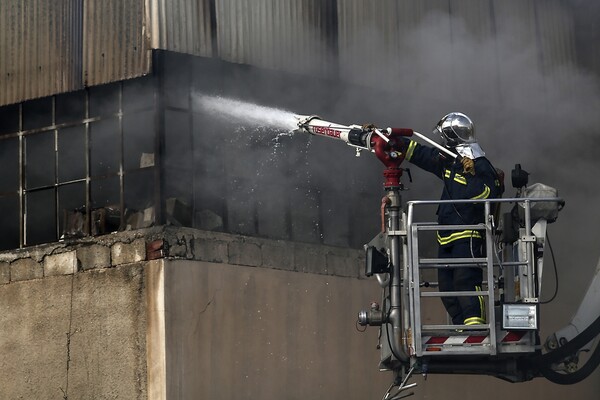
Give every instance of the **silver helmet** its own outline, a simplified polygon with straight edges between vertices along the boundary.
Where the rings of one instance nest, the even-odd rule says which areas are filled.
[[[457,112],[453,112],[444,116],[437,124],[433,132],[440,134],[444,145],[447,147],[452,148],[464,144],[468,144],[475,143],[475,127],[471,119],[463,113]]]

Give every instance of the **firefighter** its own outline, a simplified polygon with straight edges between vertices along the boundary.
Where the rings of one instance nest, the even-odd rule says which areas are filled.
[[[456,159],[441,153],[438,149],[422,145],[404,137],[405,158],[411,163],[436,175],[443,183],[441,200],[472,199],[482,199],[495,198],[501,195],[501,183],[496,171],[475,139],[475,128],[472,120],[463,113],[453,112],[444,116],[434,128],[434,134],[440,135],[444,146],[460,156]],[[485,244],[484,231],[468,229],[466,230],[441,230],[436,233],[439,245],[438,258],[474,258],[485,257]],[[455,297],[442,297],[442,301],[454,324],[461,325],[486,324],[485,305],[482,296],[473,297],[457,296]],[[472,291],[481,290],[483,271],[481,267],[443,267],[438,269],[439,290],[443,292],[454,291]],[[439,225],[457,225],[476,224],[484,222],[484,204],[465,203],[463,204],[440,204],[437,211]]]

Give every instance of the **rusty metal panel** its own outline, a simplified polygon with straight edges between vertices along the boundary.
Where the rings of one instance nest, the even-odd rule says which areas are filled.
[[[357,0],[338,0],[340,75],[344,78],[358,84],[381,89],[416,93],[426,91],[428,87],[441,91],[450,91],[452,69],[442,67],[452,55],[452,29],[448,0],[411,1],[403,2],[392,0],[369,2]]]
[[[404,1],[386,0],[368,2],[357,0],[338,0],[339,70],[343,79],[372,87],[419,93],[451,93],[458,90],[471,96],[484,96],[511,82],[514,72],[511,67],[514,63],[544,72],[574,60],[574,42],[571,16],[562,9],[559,1],[517,0],[451,0]]]
[[[399,2],[388,0],[373,2],[353,0],[338,1],[338,6],[340,74],[343,78],[360,84],[377,87],[384,85],[384,81],[390,82],[390,78],[394,76],[394,71],[400,64],[402,59],[401,50],[401,40],[402,28],[398,22],[400,18],[411,15],[412,9],[401,15],[399,11]]]
[[[83,20],[84,41],[83,60],[83,82],[85,86],[95,85],[140,76],[149,72],[150,64],[149,40],[147,36],[145,21],[145,2],[141,0],[85,0]]]
[[[536,15],[540,34],[538,42],[542,56],[542,67],[544,71],[551,73],[559,73],[563,66],[574,64],[576,59],[574,29],[572,16],[567,12],[563,5],[556,1],[546,1],[542,2],[538,0],[536,3]]]
[[[572,18],[560,8],[560,1],[520,0],[435,0],[411,1],[381,0],[374,2],[358,0],[63,0],[50,2],[43,0],[5,0],[0,3],[0,105],[143,75],[150,71],[150,53],[152,48],[168,50],[202,56],[214,56],[227,61],[310,75],[340,77],[354,83],[387,88],[403,88],[409,91],[435,89],[439,91],[452,90],[452,82],[461,76],[456,69],[440,67],[459,57],[475,60],[459,69],[465,81],[461,85],[481,86],[481,82],[496,80],[501,84],[510,80],[509,72],[502,72],[494,65],[517,56],[537,58],[538,67],[548,70],[575,60]],[[460,35],[469,35],[471,42],[460,42]],[[473,82],[465,77],[476,77]]]
[[[213,56],[212,35],[213,25],[210,0],[148,0],[148,6],[147,14],[152,27],[152,48],[161,49],[208,57]]]
[[[81,0],[46,1],[42,0],[3,0],[0,4],[0,105],[14,103],[25,100],[73,90],[80,88],[81,55],[81,29],[77,21],[80,17],[82,6]]]
[[[249,64],[261,67],[319,75],[326,73],[331,67],[329,50],[333,44],[330,40],[336,35],[327,33],[337,30],[337,14],[330,1],[310,0],[256,0],[250,2],[246,0],[215,0],[218,44],[218,57],[227,61]]]

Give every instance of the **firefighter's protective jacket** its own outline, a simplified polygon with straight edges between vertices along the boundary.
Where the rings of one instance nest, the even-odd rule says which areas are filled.
[[[461,163],[441,154],[438,149],[422,145],[414,141],[406,139],[406,152],[405,159],[417,166],[432,173],[442,180],[444,184],[441,200],[473,199],[480,199],[495,198],[501,196],[501,185],[495,169],[485,157],[479,157],[474,160],[475,170],[475,175],[463,172],[463,167]],[[464,203],[460,204],[440,204],[437,211],[439,225],[455,225],[476,224],[484,222],[484,204],[475,204]],[[461,240],[483,239],[485,231],[469,230],[439,230],[437,236],[440,246],[447,246]]]

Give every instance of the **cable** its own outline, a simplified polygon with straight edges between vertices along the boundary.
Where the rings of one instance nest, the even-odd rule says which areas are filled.
[[[573,339],[563,346],[553,351],[540,356],[533,360],[538,367],[541,374],[549,380],[558,384],[574,384],[588,377],[600,364],[600,344],[596,344],[596,348],[583,368],[573,373],[563,374],[556,372],[551,369],[551,364],[561,362],[591,341],[600,333],[600,316],[594,322]]]
[[[596,344],[596,348],[584,366],[573,373],[564,374],[554,371],[547,367],[541,369],[540,371],[545,378],[556,384],[566,385],[578,383],[588,377],[600,364],[600,344]]]
[[[538,365],[548,367],[553,363],[560,362],[580,349],[593,340],[600,332],[600,316],[578,335],[562,347],[540,356],[535,360]]]
[[[550,250],[551,256],[553,263],[553,267],[555,275],[555,288],[554,292],[552,296],[549,300],[545,301],[540,301],[540,304],[547,304],[553,301],[556,297],[558,293],[559,287],[559,281],[558,277],[557,266],[555,256],[553,250],[548,233],[547,231],[546,233],[546,241],[548,242],[548,246]]]

